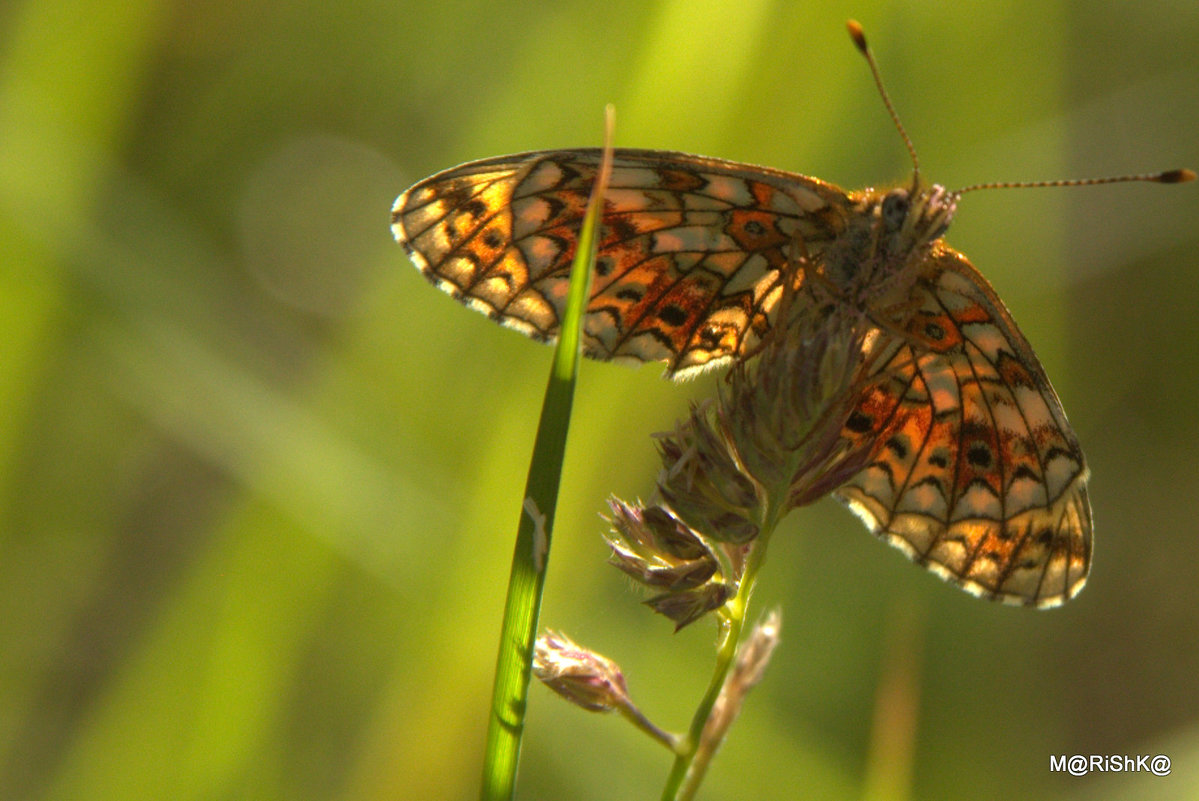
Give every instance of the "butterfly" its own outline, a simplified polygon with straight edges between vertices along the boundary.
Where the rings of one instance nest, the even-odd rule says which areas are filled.
[[[594,359],[665,363],[668,376],[682,378],[755,355],[777,321],[785,293],[797,286],[859,312],[885,356],[842,430],[843,438],[873,453],[867,466],[834,493],[880,537],[935,573],[975,595],[1018,605],[1054,607],[1076,595],[1086,581],[1092,555],[1092,516],[1087,491],[1088,468],[1076,436],[1036,355],[986,278],[942,240],[963,191],[1010,184],[978,185],[954,192],[920,182],[915,151],[888,99],[859,24],[850,21],[849,33],[865,58],[916,167],[910,187],[848,191],[818,179],[780,170],[676,152],[617,149],[605,199],[591,291],[583,322],[583,353]],[[600,150],[578,149],[522,153],[463,164],[423,180],[399,196],[392,209],[392,231],[427,279],[468,306],[537,340],[554,341],[564,311],[570,270],[587,200],[598,169]],[[1177,183],[1196,178],[1188,169],[1157,174],[1025,185],[1081,185],[1131,180]]]

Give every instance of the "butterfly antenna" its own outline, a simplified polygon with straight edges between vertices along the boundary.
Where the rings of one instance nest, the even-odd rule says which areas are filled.
[[[967,192],[985,189],[1087,186],[1129,182],[1150,182],[1166,184],[1182,183],[1195,180],[1197,176],[1196,172],[1186,168],[1163,171],[1156,173],[1136,174],[1084,179],[1073,179],[1026,182],[997,182],[974,184],[952,192],[951,196],[958,197]]]
[[[885,88],[875,59],[866,40],[862,26],[855,20],[847,20],[847,29],[855,45],[865,58],[868,64],[879,93],[891,118],[909,153],[913,164],[913,190],[919,186],[919,160],[914,146],[901,121]]]

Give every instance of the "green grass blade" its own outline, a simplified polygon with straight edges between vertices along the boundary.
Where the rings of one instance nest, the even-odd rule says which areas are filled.
[[[533,649],[537,626],[580,352],[580,329],[587,301],[596,248],[596,232],[602,207],[602,200],[611,168],[612,108],[607,109],[604,157],[588,204],[573,265],[568,301],[543,405],[528,476],[515,545],[496,668],[480,796],[484,801],[504,801],[513,797],[523,729]]]

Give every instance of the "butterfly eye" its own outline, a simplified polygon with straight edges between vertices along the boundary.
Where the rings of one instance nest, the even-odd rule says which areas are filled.
[[[910,207],[908,193],[902,189],[896,189],[889,193],[883,200],[881,213],[886,230],[890,232],[895,232],[902,228]]]

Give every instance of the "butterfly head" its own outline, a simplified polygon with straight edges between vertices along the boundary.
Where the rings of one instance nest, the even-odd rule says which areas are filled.
[[[943,235],[947,229],[956,211],[957,195],[946,190],[942,186],[934,184],[926,189],[921,187],[892,189],[883,196],[877,207],[878,220],[882,230],[882,241],[887,252],[893,254],[909,254]]]
[[[857,308],[883,308],[903,304],[920,274],[919,266],[925,262],[930,247],[947,229],[956,210],[957,196],[938,185],[924,187],[916,185],[885,190],[868,189],[852,194],[853,204],[846,220],[846,231],[824,250],[822,275],[828,279],[828,300],[849,304]]]

